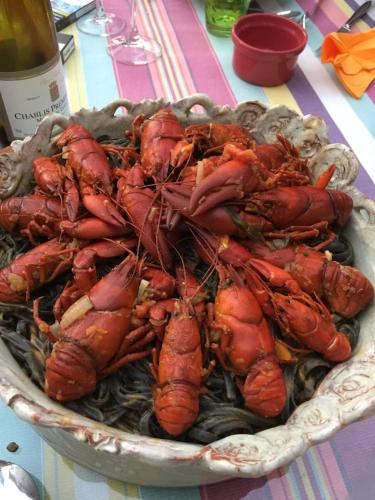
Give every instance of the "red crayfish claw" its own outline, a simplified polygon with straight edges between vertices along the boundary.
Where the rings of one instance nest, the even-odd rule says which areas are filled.
[[[189,206],[189,211],[191,215],[196,216],[202,214],[208,210],[226,201],[236,199],[241,199],[247,194],[256,189],[260,181],[260,165],[254,166],[257,159],[252,150],[240,150],[234,146],[229,145],[225,147],[224,155],[228,153],[234,158],[222,164],[213,172],[203,179],[201,183],[193,190]]]
[[[83,197],[83,203],[85,207],[89,212],[103,221],[114,226],[123,228],[126,226],[126,222],[118,210],[108,196],[103,194],[85,194]]]

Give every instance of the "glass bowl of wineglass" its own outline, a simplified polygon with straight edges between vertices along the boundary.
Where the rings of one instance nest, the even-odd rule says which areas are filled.
[[[109,38],[108,49],[108,54],[117,62],[132,65],[140,65],[147,64],[154,61],[162,55],[162,49],[160,45],[155,39],[144,36],[139,33],[136,22],[137,8],[137,4],[139,0],[131,0],[131,5],[130,26],[127,34]]]
[[[102,0],[96,0],[96,7],[92,13],[79,19],[77,22],[77,27],[80,32],[94,36],[107,37],[117,35],[123,31],[126,26],[126,22],[114,13],[105,12],[103,5]]]

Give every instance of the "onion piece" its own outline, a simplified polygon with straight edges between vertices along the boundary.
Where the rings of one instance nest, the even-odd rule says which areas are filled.
[[[325,256],[328,261],[332,261],[333,259],[333,255],[329,250],[325,250],[324,254]]]
[[[201,182],[203,178],[204,172],[204,170],[203,161],[199,160],[197,164],[196,181],[196,186],[198,186]]]
[[[90,299],[87,295],[85,295],[79,299],[71,305],[63,315],[60,324],[61,329],[64,329],[68,327],[75,321],[79,319],[91,309],[94,307],[94,306]]]
[[[136,302],[137,304],[141,304],[144,300],[147,295],[147,288],[149,287],[150,283],[150,282],[144,279],[142,279],[139,286]]]

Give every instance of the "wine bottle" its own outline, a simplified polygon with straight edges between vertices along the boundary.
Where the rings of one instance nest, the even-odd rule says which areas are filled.
[[[69,109],[62,64],[58,47],[50,0],[0,0],[0,110],[8,139],[21,138],[34,134],[38,124],[49,112],[68,114]]]

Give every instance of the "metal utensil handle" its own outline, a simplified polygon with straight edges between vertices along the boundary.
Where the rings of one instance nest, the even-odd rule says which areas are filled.
[[[371,1],[366,1],[354,11],[353,15],[346,21],[345,25],[349,25],[349,27],[350,27],[365,14],[366,14],[370,7],[371,7],[372,3]]]

